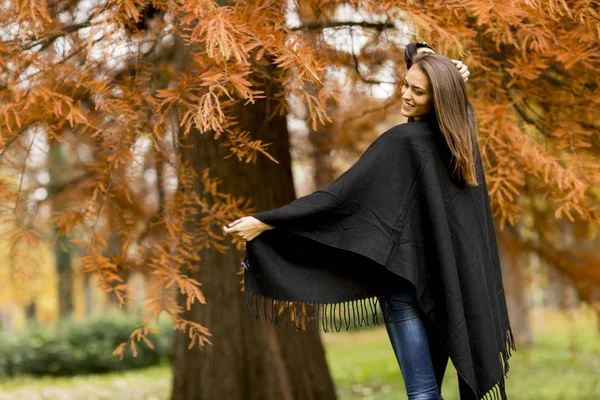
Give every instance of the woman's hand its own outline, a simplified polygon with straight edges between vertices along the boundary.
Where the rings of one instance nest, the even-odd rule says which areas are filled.
[[[470,74],[470,72],[467,65],[463,63],[459,60],[452,60],[453,64],[454,63],[462,77],[465,82],[468,82],[468,77]],[[436,53],[433,50],[427,47],[421,47],[416,50],[417,53],[426,52]]]
[[[253,217],[246,216],[232,222],[226,226],[223,226],[223,232],[243,241],[250,241],[266,230],[273,229],[274,227],[260,221]]]
[[[463,63],[459,60],[452,60],[453,64],[454,63],[462,77],[465,82],[468,82],[468,77],[470,74],[470,72],[467,65]]]

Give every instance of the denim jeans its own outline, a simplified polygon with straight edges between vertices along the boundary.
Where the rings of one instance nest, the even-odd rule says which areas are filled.
[[[448,358],[447,353],[429,337],[424,320],[417,305],[414,289],[408,289],[392,294],[389,298],[389,316],[386,323],[386,328],[405,383],[407,394],[409,400],[443,400],[441,393],[441,385]]]

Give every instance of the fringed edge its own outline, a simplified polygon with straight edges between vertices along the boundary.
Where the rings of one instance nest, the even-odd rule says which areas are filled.
[[[516,345],[511,328],[508,328],[505,333],[504,347],[500,352],[500,360],[502,367],[502,375],[498,383],[481,397],[480,400],[507,400],[506,389],[506,380],[508,377],[509,365],[508,361],[512,355],[512,351],[516,351]]]
[[[291,324],[299,331],[310,331],[337,332],[367,326],[379,326],[378,298],[374,297],[339,303],[303,303],[274,299],[251,293],[245,293],[245,301],[248,318],[263,319],[278,327],[283,325],[287,327]]]

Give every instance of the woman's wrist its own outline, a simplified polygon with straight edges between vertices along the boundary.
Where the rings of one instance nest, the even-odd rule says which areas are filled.
[[[264,231],[272,229],[275,227],[268,224],[267,224],[257,218],[253,216],[254,219],[259,222],[260,228]]]

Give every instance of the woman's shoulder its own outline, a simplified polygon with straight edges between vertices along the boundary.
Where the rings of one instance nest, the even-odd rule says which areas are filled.
[[[405,142],[408,141],[419,141],[423,139],[427,139],[433,136],[436,128],[435,124],[431,121],[416,121],[412,122],[409,122],[398,124],[382,134],[381,137],[385,136],[385,139]]]

